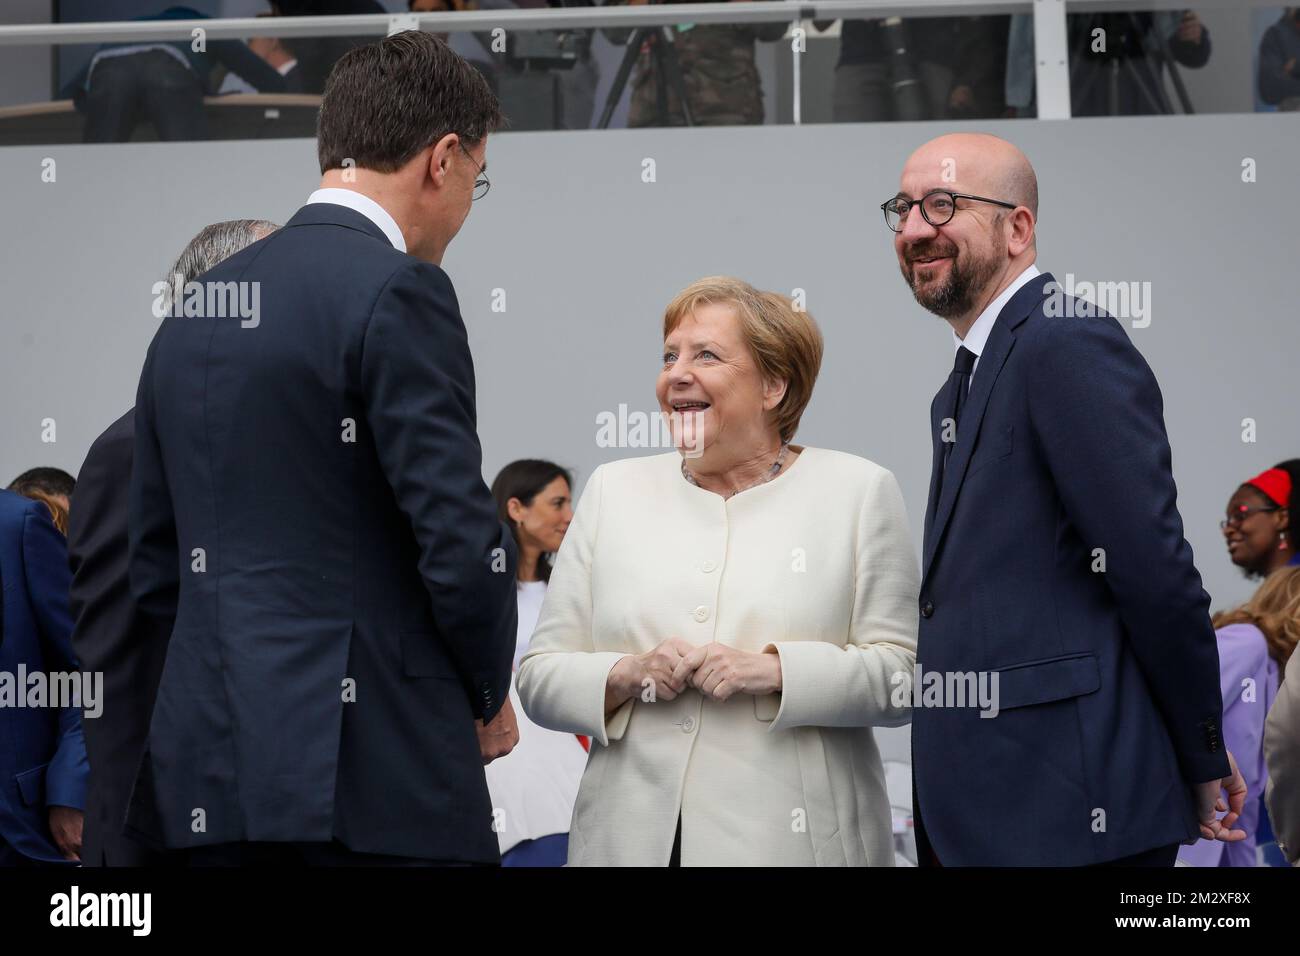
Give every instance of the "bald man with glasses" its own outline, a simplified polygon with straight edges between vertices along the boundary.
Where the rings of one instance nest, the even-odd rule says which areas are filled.
[[[896,196],[881,205],[903,276],[921,307],[947,321],[953,331],[954,368],[931,404],[933,463],[924,532],[918,662],[922,682],[975,673],[993,689],[993,708],[928,694],[913,696],[914,818],[922,865],[1173,865],[1179,844],[1203,837],[1232,841],[1246,836],[1232,827],[1245,802],[1245,786],[1223,743],[1217,648],[1208,605],[1178,513],[1159,385],[1116,319],[1065,296],[1052,276],[1036,268],[1037,181],[1031,164],[1014,145],[990,135],[943,136],[922,146],[907,160]]]

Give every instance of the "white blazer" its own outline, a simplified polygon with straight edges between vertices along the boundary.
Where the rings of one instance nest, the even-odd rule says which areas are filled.
[[[893,865],[891,817],[881,762],[870,727],[907,724],[911,710],[896,687],[910,688],[918,626],[919,573],[899,488],[892,473],[862,458],[825,449],[805,448],[785,473],[728,500],[685,481],[678,452],[604,464],[592,474],[561,547],[535,634],[517,675],[522,707],[539,726],[593,737],[570,828],[569,865],[667,865],[680,810],[683,865]],[[690,688],[673,701],[633,699],[604,719],[605,683],[614,662],[628,654],[644,653],[673,635],[698,645],[714,641],[757,652],[773,644],[782,659],[783,693],[758,697],[742,694],[720,704]]]

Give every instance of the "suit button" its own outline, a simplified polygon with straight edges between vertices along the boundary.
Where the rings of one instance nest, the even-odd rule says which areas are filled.
[[[934,603],[927,601],[922,604],[920,611],[922,617],[927,619],[931,618],[934,612]]]
[[[705,622],[709,617],[709,609],[705,606],[699,606],[693,610],[693,618],[698,622]]]
[[[684,733],[690,733],[693,731],[695,723],[693,718],[690,716],[685,716],[681,722],[681,727]]]
[[[712,560],[707,560],[701,565],[701,570],[705,573],[711,573],[716,569],[716,565]]]

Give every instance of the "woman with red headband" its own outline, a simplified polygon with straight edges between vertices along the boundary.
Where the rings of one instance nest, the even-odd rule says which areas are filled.
[[[1278,690],[1280,675],[1300,638],[1300,562],[1289,524],[1289,510],[1300,482],[1300,458],[1279,464],[1241,485],[1229,501],[1226,520],[1221,523],[1232,561],[1250,577],[1266,577],[1265,582],[1245,605],[1214,615],[1219,654],[1223,703],[1222,735],[1227,748],[1235,755],[1251,796],[1236,825],[1247,832],[1247,838],[1231,845],[1203,840],[1180,850],[1179,861],[1194,866],[1257,866],[1256,837],[1260,814],[1259,795],[1264,793],[1268,778],[1263,751],[1264,723]]]
[[[1300,563],[1300,556],[1288,518],[1300,483],[1300,459],[1291,459],[1265,471],[1241,485],[1229,500],[1225,519],[1220,523],[1232,562],[1243,570],[1248,577],[1265,577],[1279,568]]]

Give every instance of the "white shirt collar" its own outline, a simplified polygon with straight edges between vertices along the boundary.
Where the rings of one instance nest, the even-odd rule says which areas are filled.
[[[1041,272],[1032,262],[1000,295],[987,306],[967,332],[964,340],[953,331],[954,352],[963,346],[975,354],[977,358],[982,353],[996,321],[1000,313],[1016,292]]]
[[[320,188],[312,193],[307,200],[307,204],[320,203],[329,203],[344,206],[362,214],[381,229],[392,245],[400,252],[407,252],[406,243],[399,227],[390,214],[378,203],[367,196],[352,190],[336,187]]]

